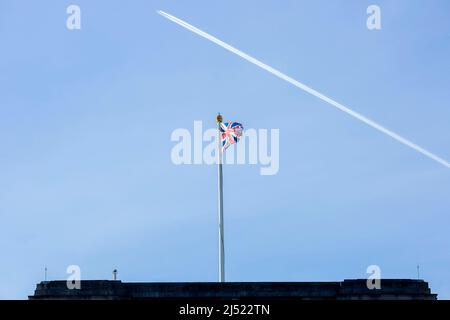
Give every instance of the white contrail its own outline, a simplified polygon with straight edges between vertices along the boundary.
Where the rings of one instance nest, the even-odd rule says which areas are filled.
[[[209,34],[195,27],[180,19],[162,11],[156,11],[161,15],[183,27],[211,41],[250,62],[278,77],[322,100],[372,127],[389,136],[401,143],[417,151],[443,165],[448,168],[450,168],[450,163],[445,160],[414,143],[368,118],[354,111],[330,98],[300,82],[273,68],[237,49]]]

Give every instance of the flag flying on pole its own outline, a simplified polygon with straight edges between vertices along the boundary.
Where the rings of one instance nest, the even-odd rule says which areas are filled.
[[[224,151],[231,145],[237,143],[242,135],[243,131],[243,127],[242,124],[236,122],[232,122],[222,123],[221,121],[220,126],[220,135],[221,141],[222,151]]]
[[[219,112],[216,118],[218,126],[218,135],[217,144],[218,150],[217,155],[218,163],[217,161],[218,169],[218,198],[219,232],[219,282],[225,282],[225,255],[223,213],[223,185],[222,162],[222,154],[229,146],[238,142],[243,133],[243,128],[242,124],[235,122],[222,123],[223,119]]]

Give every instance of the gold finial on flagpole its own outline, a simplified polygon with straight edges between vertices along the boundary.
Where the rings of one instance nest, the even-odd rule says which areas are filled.
[[[216,121],[217,123],[221,123],[223,119],[220,113],[218,113],[218,115],[216,117]]]

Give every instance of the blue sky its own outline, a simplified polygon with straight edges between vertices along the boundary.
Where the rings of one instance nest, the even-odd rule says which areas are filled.
[[[324,103],[156,14],[156,10],[166,11],[214,35],[427,148],[448,161],[450,157],[450,26],[448,1],[383,1],[132,1],[45,1],[35,2],[0,0],[0,299],[25,298],[43,278],[46,265],[49,279],[65,279],[67,265],[80,265],[83,279],[110,279],[112,269],[117,268],[122,281],[217,281],[216,167],[205,165],[173,165],[170,158],[172,131],[178,128],[193,129],[193,120],[202,120],[205,126],[213,127],[215,114],[220,110],[226,119],[236,119],[249,128],[280,128],[280,170],[276,176],[261,176],[257,165],[228,166],[224,167],[226,263],[228,281],[330,281],[367,277],[366,267],[379,264],[384,278],[417,278],[416,265],[421,266],[421,275],[442,298],[450,298],[450,170]],[[371,3],[381,6],[382,30],[370,32],[366,26],[366,9]],[[66,7],[71,4],[80,5],[82,30],[66,29]]]

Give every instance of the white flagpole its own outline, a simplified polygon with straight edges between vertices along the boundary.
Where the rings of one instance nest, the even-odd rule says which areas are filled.
[[[219,282],[225,282],[225,267],[224,244],[224,232],[223,209],[223,186],[222,163],[223,159],[220,132],[220,126],[222,122],[222,117],[219,113],[216,119],[218,127],[218,153],[217,151],[218,159],[218,209],[219,231]]]

